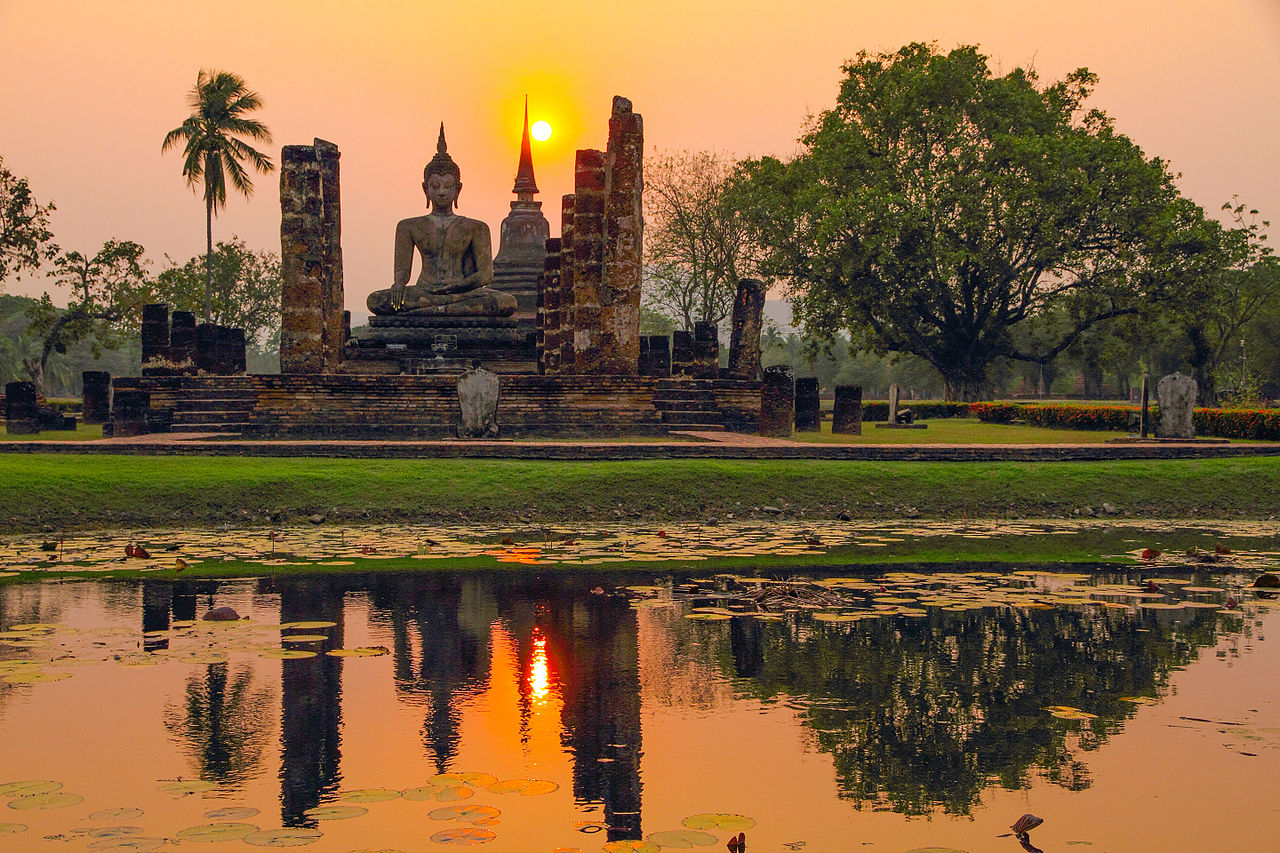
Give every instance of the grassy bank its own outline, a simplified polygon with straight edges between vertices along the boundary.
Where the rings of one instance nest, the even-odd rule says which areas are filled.
[[[534,462],[466,459],[382,460],[37,455],[0,457],[0,529],[11,531],[111,527],[289,523],[320,514],[327,523],[366,520],[537,522],[572,520],[751,518],[771,516],[817,518],[1001,518],[1061,517],[1092,512],[1138,518],[1267,518],[1280,516],[1280,458],[1030,463],[972,463],[685,460],[609,462]]]

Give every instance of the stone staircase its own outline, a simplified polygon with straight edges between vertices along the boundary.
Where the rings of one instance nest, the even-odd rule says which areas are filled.
[[[653,399],[654,407],[659,411],[661,422],[671,431],[724,431],[724,417],[717,405],[712,380],[660,379],[655,389]]]
[[[235,387],[237,383],[227,383],[221,387],[187,388],[170,403],[153,394],[152,407],[173,406],[172,431],[179,432],[240,433],[250,422],[250,414],[256,402],[256,392],[248,387]]]

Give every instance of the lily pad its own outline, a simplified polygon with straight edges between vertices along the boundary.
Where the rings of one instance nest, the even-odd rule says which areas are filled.
[[[467,827],[438,832],[430,836],[430,840],[436,843],[469,846],[486,843],[494,840],[497,836],[496,832],[476,827]]]
[[[281,637],[282,642],[291,643],[318,642],[326,641],[330,639],[328,636],[319,634],[298,634],[294,635],[287,635]]]
[[[690,816],[682,820],[682,825],[688,828],[696,830],[714,830],[730,832],[744,831],[752,828],[757,824],[754,819],[739,814],[719,813],[704,813]]]
[[[334,627],[338,624],[332,621],[300,621],[296,622],[284,623],[279,626],[281,630],[289,630],[293,629],[310,630]]]
[[[514,779],[494,783],[487,786],[486,790],[491,793],[498,794],[519,793],[525,796],[533,796],[555,792],[559,787],[558,783],[546,780]]]
[[[602,848],[607,853],[659,853],[661,847],[650,842],[641,840],[619,840],[605,843]]]
[[[401,792],[394,789],[374,789],[358,789],[340,792],[340,799],[358,803],[365,803],[384,802],[401,797]]]
[[[267,659],[279,659],[286,660],[312,658],[318,656],[317,652],[313,651],[298,649],[275,649],[270,651],[262,652],[259,657]]]
[[[495,807],[482,805],[473,805],[471,806],[452,806],[437,808],[428,813],[428,817],[433,820],[454,820],[474,822],[492,820],[500,815],[501,811]]]
[[[64,786],[61,782],[46,780],[33,780],[29,781],[18,781],[0,784],[0,796],[23,796],[50,793],[59,790]]]
[[[38,683],[63,680],[70,677],[71,673],[61,672],[23,671],[11,673],[2,677],[3,681],[13,684]]]
[[[305,810],[304,814],[309,818],[316,820],[341,820],[350,819],[362,816],[368,813],[368,809],[361,806],[326,805],[328,806],[319,806]]]
[[[280,828],[282,829],[263,830],[244,836],[241,840],[246,843],[254,846],[271,847],[291,847],[308,845],[320,840],[322,833],[317,830],[305,828]]]
[[[717,843],[717,837],[709,833],[690,829],[652,833],[645,837],[646,841],[661,847],[680,848],[688,848],[710,846]]]
[[[389,650],[384,647],[358,647],[350,649],[335,649],[327,651],[326,654],[330,656],[341,657],[365,657],[380,656],[389,654]]]
[[[457,783],[432,783],[427,785],[409,789],[402,792],[402,797],[407,800],[414,801],[420,801],[435,800],[443,802],[456,801],[471,798],[474,794],[473,789],[468,786]]]
[[[251,834],[259,831],[259,827],[245,823],[226,822],[206,824],[189,827],[178,832],[177,836],[187,841],[207,843],[239,840]]]
[[[143,828],[131,825],[112,825],[114,826],[96,827],[85,832],[86,835],[93,838],[118,838],[141,835]]]
[[[201,780],[192,780],[184,781],[180,780],[161,785],[157,788],[158,792],[185,795],[204,792],[215,789],[216,785],[212,782]]]
[[[89,815],[88,819],[92,821],[127,820],[139,817],[144,813],[142,809],[127,807],[122,808],[102,809],[95,812]]]
[[[203,817],[214,820],[241,820],[256,816],[261,813],[259,809],[251,807],[239,806],[241,807],[226,807],[212,810],[205,813]]]
[[[9,834],[16,834],[26,831],[28,827],[24,824],[18,823],[7,822],[5,823],[0,823],[0,835]]]
[[[447,784],[457,782],[478,787],[486,787],[499,781],[497,777],[487,773],[479,772],[458,772],[438,774],[428,781],[435,783]]]
[[[152,851],[162,848],[166,843],[166,839],[157,837],[139,836],[131,836],[124,838],[112,838],[99,840],[89,844],[86,849],[93,850],[140,851]]]
[[[59,791],[48,793],[16,797],[9,802],[9,808],[20,810],[38,809],[43,810],[59,809],[75,805],[83,801],[83,797],[78,794]]]

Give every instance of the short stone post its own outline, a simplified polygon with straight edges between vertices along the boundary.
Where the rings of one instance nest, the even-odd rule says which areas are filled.
[[[112,434],[117,437],[142,435],[148,433],[147,416],[150,405],[150,395],[148,391],[134,390],[118,390],[113,394],[112,425]]]
[[[82,371],[82,418],[84,423],[93,424],[101,424],[110,421],[110,373],[105,371]]]
[[[694,325],[693,343],[694,347],[693,360],[693,377],[701,379],[714,379],[719,377],[719,349],[717,324],[707,321],[697,321]]]
[[[760,375],[761,364],[760,360],[761,352],[760,343],[765,295],[764,283],[758,280],[744,278],[739,281],[732,313],[728,374],[730,378],[744,380],[757,380]]]
[[[14,435],[39,433],[41,425],[37,400],[37,390],[34,382],[24,381],[8,382],[5,387],[6,423],[8,433]]]
[[[196,327],[195,344],[195,356],[194,360],[197,370],[202,373],[217,375],[221,373],[219,359],[218,334],[221,327],[211,323],[201,323]]]
[[[672,374],[672,365],[671,342],[669,337],[664,335],[647,336],[648,342],[650,375],[659,378],[669,378]]]
[[[168,304],[147,304],[143,306],[141,329],[141,362],[143,375],[167,374],[169,370],[170,325]]]
[[[671,345],[671,376],[676,377],[688,377],[693,375],[695,362],[694,336],[692,332],[681,330],[676,330],[672,332]]]
[[[761,436],[790,438],[793,431],[795,395],[794,384],[790,367],[785,365],[777,365],[764,369],[759,424],[759,432]]]
[[[835,392],[832,427],[833,434],[839,434],[860,435],[862,431],[862,386],[848,385],[836,385]]]
[[[1149,374],[1145,371],[1142,376],[1139,419],[1140,437],[1144,439],[1147,438],[1150,430],[1149,413]]]
[[[817,377],[802,377],[795,380],[795,429],[799,432],[819,432],[821,423],[819,383]]]
[[[173,370],[182,374],[195,374],[196,320],[194,313],[185,311],[173,311],[170,327],[170,343],[168,353],[168,358]]]
[[[1161,438],[1194,439],[1195,433],[1193,410],[1198,394],[1198,384],[1194,378],[1177,373],[1163,376],[1157,385],[1157,394],[1160,418],[1156,430],[1156,436]]]
[[[898,384],[894,383],[889,386],[889,395],[888,424],[893,425],[898,425],[898,412],[900,397],[900,389]]]

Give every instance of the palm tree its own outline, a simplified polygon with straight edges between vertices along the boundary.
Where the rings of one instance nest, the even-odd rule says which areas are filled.
[[[225,206],[227,181],[246,198],[252,193],[253,184],[243,162],[247,161],[259,172],[268,173],[275,169],[271,159],[237,137],[242,136],[254,141],[271,143],[271,133],[263,123],[244,115],[261,107],[263,103],[257,93],[248,89],[243,78],[233,73],[201,69],[188,98],[192,113],[180,126],[167,133],[162,145],[162,153],[183,142],[184,161],[182,173],[191,187],[203,180],[207,233],[205,306],[205,323],[212,321],[212,220],[218,209]]]

